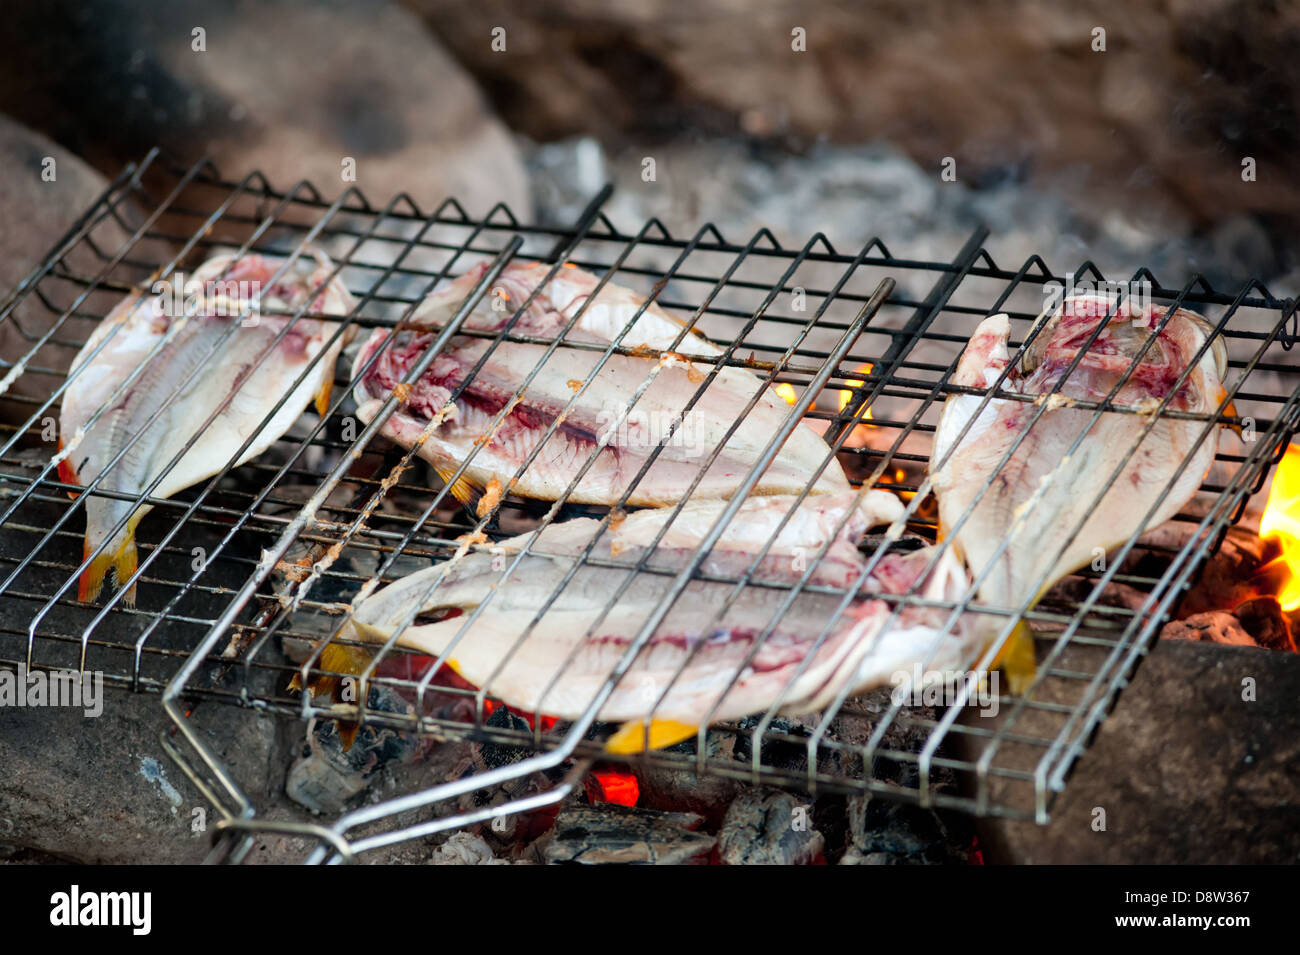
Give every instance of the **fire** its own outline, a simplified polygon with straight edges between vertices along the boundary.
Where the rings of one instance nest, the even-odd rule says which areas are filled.
[[[797,396],[794,387],[788,383],[780,383],[775,386],[775,390],[778,395],[790,405],[796,404]]]
[[[589,788],[589,795],[593,801],[602,801],[625,806],[635,806],[639,798],[639,783],[636,775],[623,771],[607,769],[594,771],[592,775],[595,785]]]
[[[848,407],[853,398],[853,391],[848,389],[840,389],[839,406],[841,413]],[[857,367],[856,371],[863,374],[870,374],[873,369],[873,364],[867,363]],[[864,381],[848,378],[845,382],[855,389],[863,386]],[[873,415],[869,406],[865,412],[864,419],[871,419]]]
[[[1300,444],[1291,444],[1277,467],[1260,527],[1260,536],[1264,538],[1276,538],[1281,547],[1282,555],[1272,564],[1283,564],[1287,570],[1286,582],[1276,596],[1283,609],[1288,612],[1300,609]]]
[[[916,492],[895,487],[894,491],[903,501],[908,501],[915,497]],[[901,468],[896,468],[894,475],[894,483],[900,485],[906,482],[907,478],[907,474],[905,470]]]

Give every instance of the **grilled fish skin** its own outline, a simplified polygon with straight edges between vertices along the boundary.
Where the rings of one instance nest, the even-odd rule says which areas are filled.
[[[198,430],[291,320],[290,315],[267,315],[264,310],[295,312],[326,279],[334,267],[322,252],[309,248],[274,284],[270,281],[285,259],[257,254],[218,254],[204,262],[185,285],[195,293],[191,308],[168,307],[172,292],[136,293],[119,303],[95,330],[74,361],[62,403],[60,479],[69,484],[87,485],[103,474],[99,489],[137,495],[153,482],[188,442],[195,441],[149,496],[165,498],[218,473],[256,429],[255,437],[236,463],[241,464],[257,456],[288,430],[315,396],[319,412],[326,408],[342,336],[321,353],[339,326],[323,316],[347,316],[354,300],[337,279],[329,281],[283,338],[246,379],[207,430]],[[80,577],[78,599],[95,600],[111,567],[119,586],[136,570],[135,528],[152,506],[92,495],[86,501],[85,556],[108,543]],[[263,295],[254,321],[240,311],[258,290]],[[119,394],[117,389],[147,360],[141,374]],[[114,466],[109,464],[136,434],[139,438]],[[296,389],[291,386],[311,363],[311,369]],[[174,392],[178,395],[163,411],[159,406]],[[260,424],[283,399],[277,412],[258,430]],[[134,603],[134,587],[123,599]],[[92,425],[91,417],[108,406]]]
[[[779,700],[784,712],[808,712],[827,706],[847,685],[852,693],[887,683],[920,662],[933,669],[962,666],[973,649],[974,629],[966,619],[945,632],[946,610],[907,605],[889,626],[892,610],[880,593],[902,593],[914,587],[933,599],[960,599],[969,582],[951,550],[941,550],[936,567],[921,579],[935,548],[884,556],[845,614],[836,620],[840,594],[803,591],[746,665],[745,661],[788,593],[761,582],[791,585],[804,573],[798,555],[811,559],[829,539],[826,555],[813,569],[810,584],[842,589],[855,585],[865,562],[854,543],[869,526],[900,520],[904,508],[891,493],[874,491],[808,497],[792,516],[741,596],[714,622],[734,584],[692,580],[599,711],[601,721],[637,721],[654,709],[654,720],[692,731],[706,719],[729,720],[764,711]],[[478,551],[410,575],[357,602],[346,636],[381,644],[396,635],[398,644],[435,656],[447,652],[449,662],[460,675],[519,709],[573,719],[581,716],[696,547],[726,505],[722,501],[691,500],[655,548],[649,549],[672,512],[667,509],[639,511],[601,535],[602,522],[585,518],[549,525],[538,534],[528,554],[509,574],[490,552]],[[705,578],[743,573],[794,503],[789,496],[747,499],[700,569]],[[596,535],[595,566],[582,565],[544,614],[542,608]],[[467,615],[486,601],[487,607],[456,642]],[[619,586],[631,583],[603,620],[600,615]],[[499,544],[508,552],[524,546],[529,534]],[[653,571],[634,572],[632,565],[642,557]],[[418,609],[412,625],[399,632],[400,625]],[[679,678],[676,673],[694,649],[694,655]],[[828,625],[830,631],[820,647],[815,644]]]
[[[1089,428],[1095,410],[1070,407],[1073,400],[1102,401],[1121,379],[1165,315],[1165,308],[1114,304],[1106,295],[1068,297],[1056,311],[1039,319],[1041,331],[1002,386],[1006,392],[1047,396],[1059,381],[1059,391],[1004,466],[998,466],[1038,409],[1036,403],[992,398],[959,445],[956,438],[983,398],[956,394],[946,399],[931,460],[947,462],[932,473],[942,534],[950,534],[976,580],[988,568],[978,596],[985,604],[1012,609],[1036,600],[1059,579],[1092,561],[1096,547],[1108,550],[1173,517],[1194,494],[1213,461],[1217,443],[1213,434],[1192,450],[1206,423],[1160,416],[1072,540],[1070,536],[1148,424],[1146,415],[1106,412]],[[1181,309],[1175,312],[1113,401],[1116,405],[1154,409],[1169,393],[1212,331],[1203,317]],[[981,322],[960,360],[954,383],[981,389],[991,387],[1010,362],[1008,316],[994,315]],[[1214,414],[1224,394],[1221,382],[1227,366],[1224,344],[1217,338],[1170,401],[1169,410]],[[1066,379],[1060,379],[1094,330],[1112,312],[1117,312]],[[995,553],[1021,515],[1024,519],[1000,557]],[[1073,456],[1066,452],[1084,430],[1089,429]],[[964,525],[952,532],[963,513],[974,508]],[[1164,497],[1148,522],[1143,519],[1163,493]]]
[[[591,374],[605,346],[615,340],[646,300],[630,290],[609,283],[596,294],[597,277],[576,267],[564,267],[539,292],[512,331],[513,336],[553,339],[582,307],[586,310],[498,427],[489,433],[490,422],[543,360],[546,345],[507,341],[492,348],[492,338],[461,335],[453,339],[382,427],[382,434],[406,448],[413,447],[445,477],[471,458],[465,477],[474,488],[486,488],[494,481],[518,495],[556,501],[589,458],[596,459],[567,499],[574,503],[613,505],[618,501],[708,373],[721,350],[697,335],[688,334],[677,349],[706,360],[693,362],[670,351],[683,323],[652,302],[619,344],[644,354],[612,356],[526,469],[519,471],[550,425]],[[709,455],[756,392],[761,395],[704,476],[693,496],[723,498],[732,495],[789,412],[789,406],[754,374],[740,367],[723,367],[679,425],[626,502],[634,506],[658,506],[680,502]],[[433,341],[432,330],[446,324],[488,267],[483,264],[429,295],[389,345],[389,331],[377,329],[353,364],[358,415],[366,424]],[[829,448],[811,429],[801,426],[791,435],[754,491],[760,494],[799,493],[828,458]],[[461,328],[495,334],[507,324],[514,308],[500,308],[501,302],[523,303],[546,277],[549,265],[510,264]],[[814,487],[815,492],[843,491],[849,485],[837,461],[830,459]],[[446,403],[484,354],[491,354],[452,406]],[[651,375],[655,379],[625,419],[620,416],[638,387]],[[357,374],[382,347],[382,352],[370,371]],[[597,453],[598,442],[608,433],[611,441]],[[600,346],[596,349],[567,346],[569,342]],[[467,489],[453,488],[463,500]]]

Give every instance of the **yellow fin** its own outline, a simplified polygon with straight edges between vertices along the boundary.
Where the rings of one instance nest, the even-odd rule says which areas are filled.
[[[357,675],[363,672],[371,659],[371,654],[365,649],[331,642],[324,647],[318,662],[318,669],[342,674]],[[308,688],[314,697],[322,696],[332,700],[344,676],[316,675],[309,681]],[[349,751],[354,743],[360,727],[359,723],[338,719],[337,729],[344,751]],[[290,682],[289,689],[295,691],[301,690],[301,673],[296,673]]]
[[[1228,401],[1223,411],[1223,416],[1238,417],[1238,412],[1233,401]],[[1239,438],[1244,438],[1243,430],[1241,425],[1237,423],[1229,423],[1226,426],[1237,434]],[[1220,386],[1218,397],[1219,403],[1223,403],[1224,399],[1227,398],[1227,390]]]
[[[137,570],[138,556],[134,533],[140,518],[132,516],[127,523],[122,541],[116,551],[106,550],[94,558],[78,580],[78,600],[84,602],[92,601],[98,597],[109,569],[113,569],[116,583],[119,587]],[[133,584],[123,597],[126,606],[135,606],[136,588]],[[87,538],[83,546],[83,559],[92,552],[93,546]]]
[[[478,495],[472,484],[466,478],[462,477],[451,484],[450,490],[453,495],[461,504],[473,509]],[[455,469],[435,466],[434,470],[445,484],[449,484]]]
[[[79,580],[77,600],[87,602],[96,599],[101,591],[104,579],[109,569],[113,566],[114,560],[113,555],[106,553],[101,553],[92,560],[90,564],[82,573]],[[87,541],[83,549],[83,559],[90,554],[91,546]]]
[[[1036,672],[1036,663],[1034,641],[1032,631],[1025,621],[1021,621],[1015,627],[995,657],[992,666],[1001,669],[1007,679],[1010,692],[1015,695],[1022,695],[1027,691],[1033,680]]]
[[[315,409],[319,416],[323,418],[327,415],[333,386],[333,377],[327,377],[323,382],[320,388],[315,395],[314,404]]]
[[[606,743],[606,751],[616,755],[630,755],[642,752],[645,748],[647,735],[644,722],[637,721],[623,724]],[[674,721],[657,719],[651,721],[649,729],[649,749],[658,749],[673,745],[697,735],[698,727]]]
[[[348,675],[357,675],[364,672],[373,655],[366,649],[332,642],[325,646],[321,653],[317,666],[319,670]],[[326,675],[316,675],[309,680],[308,689],[316,696],[327,696],[332,698],[343,677]],[[289,685],[289,689],[295,691],[301,690],[301,673],[295,673]]]

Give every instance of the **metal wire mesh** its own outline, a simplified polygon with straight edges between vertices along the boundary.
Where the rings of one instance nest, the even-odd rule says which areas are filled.
[[[122,175],[0,309],[30,347],[6,368],[0,472],[0,559],[3,563],[0,665],[99,671],[112,686],[163,693],[175,730],[164,737],[167,748],[222,814],[234,858],[263,827],[314,837],[316,860],[337,859],[509,811],[523,811],[564,797],[603,753],[596,700],[580,721],[503,722],[489,693],[449,679],[446,666],[395,646],[381,650],[366,671],[359,703],[342,711],[353,718],[437,738],[519,746],[534,756],[469,778],[410,791],[325,824],[269,822],[195,728],[195,708],[237,703],[289,718],[341,715],[335,703],[291,690],[291,681],[346,676],[321,666],[324,641],[337,641],[348,603],[357,593],[454,555],[470,534],[492,541],[602,508],[507,498],[485,519],[461,507],[418,457],[376,436],[395,399],[367,426],[357,420],[344,359],[326,415],[309,412],[266,453],[167,500],[141,495],[156,511],[141,524],[137,603],[129,607],[120,590],[90,605],[77,600],[82,502],[100,489],[68,486],[58,479],[51,439],[70,357],[121,295],[204,260],[218,247],[300,256],[309,243],[326,249],[357,305],[335,334],[396,327],[437,283],[485,261],[490,267],[442,336],[446,341],[510,261],[539,260],[553,272],[568,262],[636,290],[689,322],[724,354],[715,364],[742,367],[781,389],[791,403],[787,429],[804,419],[819,428],[852,481],[899,493],[908,504],[908,532],[933,541],[937,522],[926,476],[939,409],[950,394],[974,392],[951,383],[958,357],[980,319],[999,310],[1012,316],[1013,345],[1021,345],[1042,308],[1046,283],[1064,281],[1036,256],[1012,270],[994,262],[978,229],[949,262],[896,257],[878,237],[847,253],[820,236],[786,249],[766,230],[735,244],[710,224],[681,239],[653,220],[634,234],[623,233],[600,212],[606,189],[570,228],[524,226],[503,206],[475,219],[450,200],[430,213],[403,196],[378,209],[355,189],[328,203],[307,183],[281,193],[257,174],[228,183],[208,163],[171,171],[151,157]],[[702,729],[694,741],[633,757],[645,764],[818,791],[871,792],[930,805],[1043,819],[1076,759],[1188,582],[1258,491],[1300,420],[1300,379],[1288,357],[1295,302],[1277,299],[1257,280],[1223,292],[1197,276],[1173,289],[1143,269],[1131,278],[1149,284],[1153,301],[1199,309],[1229,349],[1227,395],[1202,432],[1212,442],[1220,424],[1247,425],[1250,441],[1226,437],[1197,498],[1176,519],[1184,530],[1158,574],[1123,565],[1133,539],[1100,571],[1083,571],[1079,598],[1027,608],[952,604],[952,615],[976,611],[1032,626],[1039,644],[1038,678],[1022,696],[1003,695],[997,720],[971,719],[960,704],[921,711],[880,695],[840,700],[814,719],[788,720],[776,714]],[[548,790],[480,811],[435,812],[453,798],[541,769],[554,776]],[[1139,610],[1111,605],[1102,596],[1115,583],[1146,594]],[[702,550],[672,578],[671,597],[704,575]],[[370,689],[390,688],[411,704],[403,713],[373,706]],[[750,574],[731,580],[737,600],[764,583]],[[651,619],[624,661],[629,662],[659,622]],[[926,602],[908,593],[890,600],[893,610]],[[1102,401],[1095,414],[1137,412]],[[1072,278],[1103,278],[1088,262]],[[416,378],[440,348],[436,344],[411,373]],[[523,339],[506,329],[492,345]],[[755,481],[784,433],[749,477]],[[603,355],[634,353],[616,342]],[[808,573],[789,590],[809,589]]]

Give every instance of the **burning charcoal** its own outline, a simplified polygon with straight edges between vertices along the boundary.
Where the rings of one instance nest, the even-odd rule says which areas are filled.
[[[802,744],[772,736],[789,736],[808,737],[812,733],[789,717],[776,717],[766,728],[760,756],[763,765],[795,771],[802,771],[807,769],[807,748]],[[747,717],[736,724],[742,732],[736,740],[736,757],[746,762],[751,761],[753,734],[760,721],[760,717]]]
[[[1161,633],[1161,638],[1190,640],[1242,646],[1256,646],[1294,652],[1296,648],[1289,625],[1274,597],[1259,597],[1242,603],[1232,612],[1218,610],[1195,614],[1166,624]]]
[[[550,864],[567,863],[594,864],[675,864],[703,862],[716,843],[712,836],[694,831],[702,822],[701,816],[688,813],[664,813],[646,809],[604,803],[594,806],[577,804],[564,808],[556,819],[553,833],[545,852],[545,861]]]
[[[1064,607],[1071,611],[1090,596],[1097,582],[1095,579],[1072,575],[1064,578],[1051,588],[1041,601],[1043,607]],[[1115,607],[1135,612],[1139,610],[1148,597],[1148,593],[1136,587],[1112,580],[1108,582],[1095,602],[1098,606]]]
[[[324,732],[324,727],[334,725],[328,722],[317,725],[308,736],[308,754],[293,764],[286,781],[286,793],[290,799],[316,814],[336,813],[344,811],[352,799],[366,788],[364,774],[354,771],[340,755],[342,750],[335,731],[333,735],[333,745],[323,746],[316,734]]]
[[[1271,596],[1263,596],[1246,601],[1236,607],[1233,612],[1243,627],[1252,637],[1257,645],[1269,649],[1296,652],[1297,648],[1289,622],[1276,598]]]
[[[850,837],[851,845],[840,861],[841,865],[878,864],[964,864],[968,862],[967,850],[974,838],[973,826],[968,820],[955,814],[943,814],[918,806],[856,795],[849,800]]]
[[[1165,639],[1178,639],[1244,646],[1256,646],[1255,641],[1232,613],[1225,611],[1211,611],[1191,615],[1181,620],[1171,621],[1162,628],[1161,637]]]
[[[412,760],[419,748],[418,737],[368,723],[361,728],[350,748],[346,748],[339,732],[339,722],[332,720],[314,720],[307,735],[307,753],[290,768],[285,790],[290,799],[317,814],[342,812],[357,795],[364,791],[383,767]],[[409,713],[411,708],[396,693],[384,687],[372,687],[369,698],[369,707],[382,712]]]
[[[514,800],[537,794],[550,789],[566,769],[561,768],[548,772],[534,772],[511,778],[496,786],[476,790],[462,795],[457,804],[460,812],[480,811],[486,807],[501,806]],[[502,813],[494,817],[483,832],[483,836],[494,844],[506,846],[534,839],[550,827],[554,809],[548,807],[533,813],[519,814]],[[518,762],[533,754],[530,748],[497,743],[473,744],[468,753],[448,775],[448,779],[466,779]],[[528,721],[499,706],[484,723],[486,727],[528,732]]]
[[[527,748],[496,743],[484,743],[479,747],[482,759],[486,766],[493,769],[518,762],[532,754]],[[511,730],[519,732],[530,732],[530,726],[526,720],[513,714],[505,706],[498,706],[483,724],[490,728]]]
[[[638,763],[633,767],[640,789],[639,805],[654,809],[694,813],[703,816],[710,824],[720,824],[725,809],[735,796],[741,785],[737,781],[718,775],[698,776],[691,770],[649,763]],[[708,757],[710,761],[733,758],[736,739],[735,734],[711,732],[707,735]],[[669,748],[668,752],[685,752],[693,755],[696,751],[695,741],[691,740]]]
[[[1195,584],[1187,590],[1174,613],[1176,618],[1234,607],[1246,600],[1267,592],[1255,578],[1260,568],[1278,555],[1275,542],[1262,540],[1249,528],[1231,527],[1218,551],[1210,556],[1196,578]]]
[[[810,863],[822,853],[825,845],[824,837],[812,824],[812,806],[781,790],[750,788],[741,793],[729,807],[718,837],[718,845],[721,861],[729,865],[775,864],[782,865]]]

